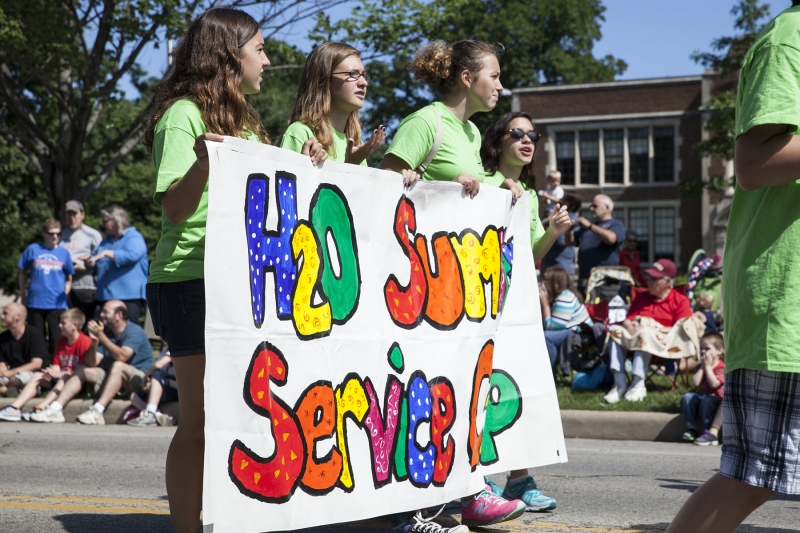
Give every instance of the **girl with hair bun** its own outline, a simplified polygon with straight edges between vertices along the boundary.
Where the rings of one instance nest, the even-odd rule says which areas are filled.
[[[495,47],[479,41],[465,40],[449,45],[442,41],[434,41],[424,46],[418,51],[409,67],[416,77],[428,84],[440,100],[410,115],[403,120],[380,167],[396,171],[415,170],[426,180],[455,181],[463,185],[465,193],[472,197],[476,195],[485,176],[480,156],[481,138],[479,130],[469,119],[473,114],[493,110],[503,88],[499,80],[500,70]]]
[[[289,118],[289,125],[281,140],[281,147],[300,153],[305,142],[312,138],[318,140],[332,161],[366,165],[366,158],[382,144],[385,138],[385,130],[383,124],[374,130],[371,138],[364,144],[361,138],[361,125],[357,113],[363,106],[370,78],[364,69],[358,49],[344,43],[326,42],[314,49],[309,55],[304,66],[296,100]]]
[[[227,8],[216,8],[204,12],[191,23],[176,50],[173,63],[158,88],[153,112],[148,122],[143,143],[152,154],[157,179],[154,201],[162,206],[162,231],[146,287],[147,299],[155,331],[168,345],[173,359],[179,397],[180,423],[169,448],[166,466],[166,483],[173,529],[178,533],[197,532],[202,500],[204,445],[205,300],[204,277],[205,236],[208,207],[208,154],[204,141],[222,142],[225,135],[266,143],[269,139],[257,115],[244,96],[260,92],[261,72],[270,64],[264,50],[264,41],[256,21],[244,11]],[[302,147],[315,165],[327,157],[319,142],[311,140]]]
[[[449,45],[442,41],[434,41],[422,47],[416,54],[409,68],[417,78],[427,83],[440,99],[403,120],[380,167],[400,172],[414,169],[426,180],[455,181],[462,184],[465,193],[472,197],[477,194],[485,175],[480,153],[481,145],[480,131],[469,119],[473,114],[493,110],[503,88],[500,82],[500,68],[494,46],[478,41],[465,40]],[[518,517],[525,512],[526,504],[519,500],[509,501],[494,493],[489,483],[485,489],[477,494],[462,498],[462,526],[486,526]]]

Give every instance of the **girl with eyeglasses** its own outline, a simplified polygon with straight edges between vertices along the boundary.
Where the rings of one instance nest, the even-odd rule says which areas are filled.
[[[502,116],[490,125],[485,134],[481,148],[481,156],[486,175],[485,184],[510,188],[516,186],[529,193],[530,225],[530,235],[535,263],[541,260],[550,249],[557,238],[563,234],[573,225],[565,207],[557,203],[550,215],[549,227],[545,230],[538,216],[539,206],[538,195],[535,188],[534,159],[536,144],[540,139],[540,134],[535,131],[529,114],[522,112],[511,112]],[[501,494],[506,498],[518,498],[525,502],[527,511],[541,512],[556,508],[556,500],[541,493],[528,470],[522,469],[510,472],[505,489],[491,483],[495,494]]]
[[[364,68],[358,50],[344,43],[326,42],[314,49],[309,55],[304,66],[296,100],[289,118],[289,125],[281,140],[281,147],[298,153],[309,139],[315,139],[322,145],[330,160],[366,166],[366,160],[385,140],[385,130],[383,124],[374,130],[372,136],[366,143],[362,142],[362,131],[357,112],[363,107],[370,78]]]
[[[531,241],[535,263],[540,261],[550,249],[558,237],[573,226],[566,208],[558,203],[550,214],[548,227],[546,231],[538,217],[539,201],[535,187],[534,158],[537,143],[540,139],[540,134],[534,130],[530,115],[524,112],[511,112],[502,116],[489,126],[484,137],[481,149],[481,156],[486,175],[486,184],[511,188],[516,185],[529,194]]]
[[[480,153],[481,140],[480,131],[469,119],[476,113],[491,111],[495,106],[503,88],[499,80],[500,68],[494,46],[479,41],[465,40],[449,45],[442,41],[434,41],[423,47],[417,52],[409,68],[415,76],[425,82],[438,96],[439,100],[406,117],[400,125],[380,167],[398,172],[412,169],[421,174],[422,180],[455,181],[463,185],[465,193],[472,197],[478,193],[484,174]],[[437,133],[441,143],[436,147]],[[432,159],[425,161],[432,154]]]
[[[162,230],[146,288],[147,300],[155,332],[165,340],[171,350],[179,395],[180,423],[169,448],[166,466],[166,483],[173,529],[177,532],[197,532],[201,509],[203,478],[204,438],[205,308],[204,265],[206,225],[208,210],[208,153],[204,141],[224,142],[223,134],[269,144],[269,138],[253,108],[247,103],[246,96],[260,92],[263,69],[270,65],[258,24],[247,12],[229,8],[216,8],[204,12],[190,24],[176,49],[172,65],[157,89],[153,112],[148,122],[143,143],[152,154],[156,176],[155,201],[162,207]],[[303,153],[309,155],[315,165],[326,155],[319,142],[311,141],[304,145]]]

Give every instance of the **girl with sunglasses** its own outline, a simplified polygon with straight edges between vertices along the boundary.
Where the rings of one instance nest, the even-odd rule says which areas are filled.
[[[382,144],[385,138],[385,131],[383,124],[373,131],[372,137],[364,144],[361,138],[361,125],[357,113],[363,106],[370,77],[366,72],[360,58],[360,52],[351,46],[343,43],[326,42],[314,49],[308,56],[302,74],[297,98],[289,117],[289,125],[281,140],[281,147],[300,153],[305,143],[310,139],[318,140],[332,161],[366,165],[366,158]]]
[[[572,222],[565,208],[558,203],[549,216],[549,227],[545,230],[538,216],[539,200],[535,187],[534,166],[534,157],[537,144],[540,139],[540,134],[534,130],[531,118],[526,112],[511,112],[502,116],[489,126],[484,137],[481,149],[481,156],[486,175],[486,184],[511,188],[516,185],[529,194],[531,241],[535,263],[540,261],[550,249],[557,238],[571,228]]]
[[[143,143],[152,154],[157,178],[154,200],[162,207],[162,230],[146,288],[148,305],[155,330],[171,348],[179,395],[180,423],[169,448],[166,467],[166,483],[173,529],[180,533],[197,531],[202,499],[204,444],[205,301],[204,272],[205,237],[208,208],[208,153],[204,141],[223,142],[222,134],[267,143],[269,138],[254,110],[244,96],[260,92],[263,69],[270,65],[264,50],[264,41],[256,21],[244,11],[218,7],[202,14],[189,25],[176,50],[173,63],[157,89],[153,112],[148,122]],[[303,149],[315,165],[327,156],[320,144],[310,140]]]
[[[485,176],[480,157],[481,136],[478,128],[468,119],[476,113],[491,111],[495,106],[503,88],[499,80],[500,70],[495,47],[479,41],[463,40],[450,45],[442,41],[434,41],[423,47],[417,52],[409,68],[415,76],[423,81],[436,93],[440,100],[410,115],[403,120],[381,164],[381,168],[397,171],[416,170],[424,180],[455,181],[463,185],[465,193],[474,198]]]
[[[511,112],[502,116],[490,125],[484,137],[481,149],[481,155],[486,175],[486,184],[506,187],[519,186],[530,195],[529,204],[530,211],[531,241],[535,263],[541,260],[550,249],[558,237],[563,234],[573,225],[565,207],[557,204],[550,215],[548,230],[544,229],[538,215],[539,206],[538,195],[535,188],[534,163],[534,155],[540,136],[534,129],[530,115],[523,112]],[[524,500],[527,511],[540,512],[555,509],[556,500],[545,495],[538,489],[532,476],[527,469],[510,471],[505,489],[489,482],[493,492],[506,498],[514,498]]]

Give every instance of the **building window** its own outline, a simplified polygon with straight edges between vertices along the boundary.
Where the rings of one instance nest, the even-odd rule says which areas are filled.
[[[561,132],[556,134],[556,147],[557,167],[562,175],[562,185],[575,185],[575,133],[571,131],[569,132]]]
[[[605,130],[603,136],[605,171],[605,184],[624,184],[624,129],[615,129],[613,130]]]
[[[630,128],[628,131],[628,140],[630,164],[630,183],[647,183],[649,179],[649,135],[648,128]]]
[[[599,130],[592,130],[590,131],[579,131],[579,138],[580,164],[580,180],[582,184],[599,184]]]
[[[669,183],[676,182],[676,125],[663,125],[604,128],[585,130],[555,131],[555,160],[550,160],[562,174],[562,185],[587,185],[594,186]]]
[[[653,261],[664,258],[675,261],[675,209],[672,207],[658,207],[653,209],[653,229],[654,243],[653,248],[654,250]]]
[[[654,181],[659,182],[670,182],[674,181],[674,161],[675,157],[674,140],[674,127],[653,127],[653,134],[654,170]]]
[[[649,262],[650,252],[650,208],[627,208],[627,220],[626,229],[634,231],[637,235],[637,248],[642,262]]]

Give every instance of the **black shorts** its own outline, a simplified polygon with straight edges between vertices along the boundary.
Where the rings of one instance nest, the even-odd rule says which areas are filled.
[[[151,316],[155,333],[165,341],[169,348],[172,358],[205,354],[205,292],[203,278],[171,283],[148,283],[146,287],[147,303]]]

